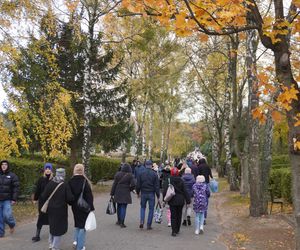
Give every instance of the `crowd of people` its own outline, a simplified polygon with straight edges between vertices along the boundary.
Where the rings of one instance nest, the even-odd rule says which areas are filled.
[[[135,159],[131,166],[126,163],[121,165],[120,169],[115,175],[110,194],[117,206],[117,219],[116,224],[122,228],[126,228],[125,222],[127,205],[132,203],[131,193],[135,193],[140,200],[140,216],[139,229],[152,230],[152,224],[156,202],[165,207],[168,226],[172,229],[171,236],[179,235],[181,225],[186,226],[191,226],[192,209],[195,213],[195,234],[202,234],[206,223],[208,204],[210,194],[209,183],[212,176],[211,170],[204,158],[197,160],[188,159],[184,160],[175,159],[174,164],[168,163],[158,165],[147,159],[143,164]],[[77,250],[85,250],[85,241],[86,235],[85,224],[90,211],[94,211],[92,188],[91,182],[85,174],[84,166],[80,163],[74,166],[72,178],[68,181],[65,180],[66,173],[64,168],[57,168],[54,174],[52,163],[45,163],[42,175],[37,181],[35,191],[32,198],[34,203],[38,203],[38,215],[35,234],[32,238],[33,243],[40,241],[40,234],[43,225],[49,225],[49,249],[56,250],[60,249],[62,237],[68,230],[68,204],[72,209],[74,220],[74,238],[73,247]],[[19,179],[10,169],[8,161],[0,161],[0,238],[5,236],[5,224],[9,225],[9,231],[13,234],[16,223],[12,211],[12,205],[16,203],[19,190]],[[171,185],[175,191],[171,198],[166,202],[165,197]],[[80,202],[83,198],[85,203],[84,208]],[[146,211],[148,203],[148,216],[146,220]]]
[[[158,165],[150,160],[146,160],[143,164],[135,159],[131,166],[127,164],[123,164],[118,172],[115,176],[112,189],[110,194],[112,198],[117,204],[117,220],[116,224],[124,228],[126,227],[125,223],[126,211],[127,205],[132,203],[131,192],[134,191],[140,199],[140,221],[139,228],[143,230],[146,221],[146,229],[151,231],[155,205],[155,196],[158,204],[162,203],[165,208],[167,217],[167,224],[172,230],[171,235],[175,236],[179,234],[181,225],[186,226],[192,226],[191,220],[192,208],[195,213],[195,234],[203,234],[207,216],[208,204],[210,194],[209,181],[213,178],[210,166],[208,166],[205,158],[194,160],[189,158],[185,160],[175,159],[174,164],[169,163]],[[170,185],[174,186],[175,194],[171,199],[165,202],[165,197]],[[147,205],[149,210],[147,219],[145,222],[145,213]]]

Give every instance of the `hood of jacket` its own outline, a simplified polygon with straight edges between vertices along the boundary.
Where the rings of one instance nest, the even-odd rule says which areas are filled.
[[[132,170],[130,165],[128,164],[124,164],[121,169],[121,172],[132,173]]]
[[[2,167],[0,167],[0,172],[2,174],[8,174],[6,173],[10,172],[10,166],[8,161],[7,160],[3,160],[0,162],[0,166],[3,164],[1,163],[7,163],[8,166],[5,172],[2,171]]]

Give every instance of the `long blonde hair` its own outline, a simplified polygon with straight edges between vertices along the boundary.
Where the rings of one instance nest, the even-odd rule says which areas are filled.
[[[85,169],[83,164],[76,164],[74,167],[73,172],[73,176],[77,175],[81,175],[85,178],[89,185],[92,190],[92,184],[88,177],[85,174]]]

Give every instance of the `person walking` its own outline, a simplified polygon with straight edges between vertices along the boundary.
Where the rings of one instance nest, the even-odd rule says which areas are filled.
[[[185,187],[183,180],[179,176],[179,172],[177,168],[173,167],[171,170],[171,176],[169,180],[170,184],[174,186],[175,191],[175,195],[168,201],[169,207],[170,205],[171,216],[171,220],[172,236],[176,236],[180,231],[181,222],[182,216],[182,210],[185,203],[190,204],[190,197]],[[168,183],[166,181],[163,190],[163,198],[166,195],[168,187]]]
[[[161,180],[161,184],[162,190],[167,184],[168,186],[168,181],[171,175],[171,169],[169,165],[166,165],[162,170]],[[171,227],[171,214],[169,205],[167,204],[166,208],[166,212],[167,222],[168,227]]]
[[[85,176],[85,169],[83,164],[75,164],[73,171],[73,175],[71,179],[70,179],[68,183],[70,187],[72,193],[74,197],[72,204],[72,209],[74,220],[75,227],[74,236],[74,240],[73,245],[76,250],[85,250],[85,244],[86,234],[85,225],[89,212],[80,208],[77,203],[82,191],[83,195],[83,199],[86,201],[90,208],[90,211],[94,211],[93,197],[90,180]]]
[[[194,202],[193,208],[195,213],[195,234],[203,234],[204,230],[204,215],[208,208],[208,199],[210,195],[209,185],[205,182],[205,178],[202,174],[196,177],[196,182],[193,186],[193,190]]]
[[[199,175],[203,175],[205,177],[205,181],[208,185],[211,179],[213,178],[211,168],[209,167],[205,158],[201,158],[198,163]],[[207,210],[204,215],[204,225],[206,225],[207,214]],[[209,199],[206,201],[209,202]]]
[[[112,186],[110,195],[112,196],[114,200],[117,204],[117,220],[116,225],[120,225],[121,228],[125,228],[127,226],[124,224],[125,220],[127,207],[128,204],[132,204],[131,191],[135,190],[135,180],[131,170],[131,166],[129,164],[125,163],[122,167],[121,171],[117,172],[114,178],[114,181]]]
[[[13,216],[12,207],[17,201],[18,194],[19,190],[19,180],[17,176],[17,175],[10,171],[10,168],[8,160],[4,160],[0,162],[0,238],[5,236],[5,224],[9,224],[8,225],[10,229],[10,233],[13,233],[15,228],[16,223],[14,218]]]
[[[148,202],[149,204],[149,211],[147,223],[147,229],[150,230],[152,229],[152,223],[154,211],[155,201],[155,194],[156,194],[158,201],[160,196],[159,181],[157,174],[152,169],[152,161],[148,159],[145,163],[145,169],[139,176],[138,174],[136,189],[137,195],[139,199],[140,194],[141,192],[141,199],[140,206],[141,204],[140,213],[140,224],[139,229],[143,229],[144,225],[145,217],[146,206]]]
[[[43,225],[49,225],[48,217],[48,213],[43,213],[42,214],[41,209],[43,205],[43,201],[41,197],[41,195],[45,189],[46,185],[50,182],[53,177],[53,168],[51,163],[45,163],[44,168],[43,176],[39,178],[36,184],[36,186],[35,191],[33,195],[33,203],[36,203],[38,200],[38,213],[39,211],[36,227],[36,233],[34,237],[33,236],[31,241],[36,242],[40,241],[40,233]]]
[[[182,225],[186,226],[189,225],[190,227],[191,223],[192,204],[193,190],[192,188],[195,183],[195,179],[193,173],[192,175],[191,169],[187,167],[186,169],[185,167],[185,172],[182,178],[183,181],[186,189],[190,197],[191,201],[190,205],[186,203],[184,207],[184,212],[183,217],[184,219]]]
[[[68,204],[72,205],[71,204],[74,199],[74,197],[71,191],[69,186],[64,182],[65,178],[65,169],[61,168],[56,169],[56,174],[54,178],[48,183],[42,195],[43,203],[53,194],[53,195],[49,201],[48,209],[47,210],[50,230],[49,239],[49,248],[53,250],[60,250],[61,238],[68,230]]]

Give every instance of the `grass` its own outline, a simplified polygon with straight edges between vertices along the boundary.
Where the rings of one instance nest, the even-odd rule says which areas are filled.
[[[37,203],[35,206],[32,202],[28,201],[29,202],[20,202],[13,206],[13,211],[15,219],[16,219],[17,223],[20,222],[32,219],[33,217],[37,217],[38,213]]]
[[[111,185],[107,185],[97,184],[98,185],[93,185],[93,186],[92,190],[95,195],[99,194],[104,193],[110,192],[111,188]]]
[[[226,178],[220,178],[218,179],[219,187],[218,185],[219,192],[226,191],[224,190],[229,190],[229,185]]]

